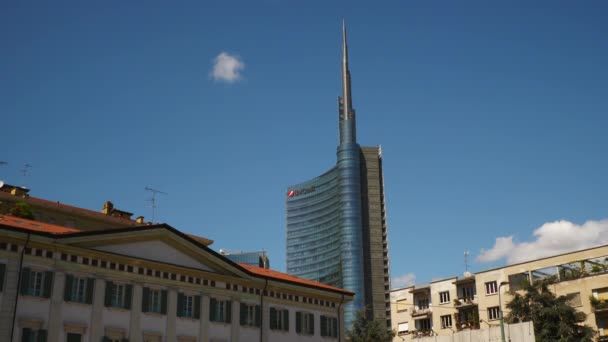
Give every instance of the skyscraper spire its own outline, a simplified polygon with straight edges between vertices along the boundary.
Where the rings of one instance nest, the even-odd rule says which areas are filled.
[[[345,22],[343,19],[343,42],[342,75],[342,95],[339,99],[339,115],[340,137],[340,143],[356,143],[356,136],[355,113],[352,105],[351,90],[351,78],[348,63],[348,55],[347,36]]]

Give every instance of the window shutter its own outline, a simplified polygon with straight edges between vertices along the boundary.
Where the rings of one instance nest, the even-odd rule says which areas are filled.
[[[231,313],[232,308],[231,304],[232,304],[230,300],[226,300],[225,302],[226,308],[225,313],[226,311],[225,323],[231,323],[232,311]]]
[[[166,314],[167,312],[167,290],[162,290],[161,293],[161,314]]]
[[[31,329],[27,328],[23,328],[22,330],[22,334],[21,341],[28,342],[30,341],[31,331]]]
[[[283,310],[284,325],[284,329],[285,331],[289,331],[289,311],[286,309]]]
[[[178,293],[177,304],[177,317],[183,317],[184,305],[184,294],[180,293]]]
[[[4,276],[5,274],[6,265],[4,264],[0,264],[0,291],[3,291]]]
[[[312,335],[314,335],[314,314],[309,314],[309,322],[310,322],[309,326],[310,328],[309,333]]]
[[[201,305],[201,297],[202,296],[198,295],[194,297],[194,318],[196,319],[200,319]]]
[[[52,290],[53,280],[54,273],[50,271],[46,271],[45,273],[44,271],[44,278],[43,297],[46,298],[50,298]]]
[[[331,321],[333,328],[332,333],[332,337],[337,338],[338,334],[337,330],[338,328],[338,320],[335,318],[334,317]]]
[[[320,331],[322,337],[327,336],[327,317],[323,315],[321,316],[320,317]]]
[[[64,301],[71,301],[72,297],[72,289],[74,277],[73,276],[68,274],[65,278],[64,295]]]
[[[217,300],[214,298],[210,298],[210,311],[209,318],[211,322],[216,322],[217,320],[216,316],[217,310]]]
[[[302,313],[300,312],[296,312],[296,333],[301,333],[302,327]]]
[[[260,327],[261,325],[261,309],[260,305],[256,305],[255,308],[255,325],[256,327]]]
[[[21,282],[21,287],[20,291],[22,295],[27,295],[28,293],[30,275],[31,271],[29,268],[25,267],[23,269],[22,267]]]
[[[132,299],[133,285],[129,284],[126,284],[125,287],[125,291],[124,308],[130,310],[131,308]]]
[[[38,333],[37,342],[46,342],[47,340],[47,330],[38,330]]]
[[[277,311],[275,308],[271,307],[270,310],[270,318],[269,327],[272,331],[273,330],[277,328]]]
[[[149,310],[150,289],[147,287],[143,287],[142,304],[142,312],[148,312]]]
[[[111,305],[111,299],[112,295],[113,283],[109,281],[105,281],[105,290],[104,303],[105,307],[110,307]]]
[[[93,296],[95,280],[94,278],[88,278],[87,281],[86,295],[85,302],[87,304],[92,304],[93,302]]]
[[[243,303],[240,303],[240,325],[244,325],[246,324],[247,312],[247,305]]]

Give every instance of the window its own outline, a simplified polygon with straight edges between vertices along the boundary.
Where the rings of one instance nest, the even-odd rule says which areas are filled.
[[[443,328],[447,328],[452,327],[452,316],[450,315],[442,315],[444,316],[440,316],[441,322],[441,327]]]
[[[142,312],[156,313],[165,314],[167,313],[167,290],[154,289],[145,287],[143,288],[142,307]]]
[[[231,323],[231,304],[232,304],[230,300],[225,300],[213,298],[210,298],[210,321],[213,322],[227,323]]]
[[[450,295],[449,291],[445,291],[443,292],[439,292],[439,300],[440,304],[450,303]]]
[[[52,284],[53,278],[53,273],[48,271],[45,272],[32,270],[26,267],[22,269],[21,287],[20,291],[22,295],[34,296],[39,297],[49,298],[51,293]]]
[[[500,319],[500,308],[497,306],[493,307],[489,307],[488,310],[488,320],[495,320]]]
[[[427,298],[420,298],[422,299],[418,299],[417,302],[418,309],[421,310],[428,309],[429,307],[429,299]]]
[[[110,327],[105,327],[105,336],[103,337],[101,342],[128,342],[127,334],[126,333],[126,329]]]
[[[270,311],[270,330],[276,330],[289,331],[289,311],[286,309],[277,309],[271,306]]]
[[[324,337],[328,337],[337,338],[338,334],[338,323],[337,318],[323,315],[320,316],[321,336]]]
[[[46,342],[47,338],[47,331],[45,330],[36,330],[28,328],[24,328],[22,329],[21,338],[21,342]]]
[[[510,275],[508,276],[509,280],[509,284],[510,290],[515,291],[524,289],[530,282],[529,281],[529,274],[526,272],[522,272],[524,273],[519,273]]]
[[[485,283],[486,293],[488,295],[492,294],[496,294],[498,291],[497,282],[495,281],[491,281],[493,282],[487,282]]]
[[[310,335],[314,335],[314,315],[311,313],[300,312],[296,312],[296,333]]]
[[[77,333],[69,333],[68,332],[66,341],[69,342],[81,342],[82,340],[82,335]]]
[[[570,306],[574,307],[578,307],[582,306],[582,302],[580,292],[575,292],[577,293],[571,293],[566,296],[569,298],[568,302]]]
[[[397,312],[403,312],[407,311],[407,308],[406,299],[399,299],[401,300],[397,300]]]
[[[0,292],[4,291],[3,290],[4,278],[6,267],[6,265],[4,264],[0,264]]]
[[[468,285],[460,288],[460,298],[465,300],[473,300],[476,294],[476,290],[475,285]]]
[[[129,309],[131,308],[132,285],[128,284],[119,284],[108,281],[106,281],[105,298],[105,307],[111,307]]]
[[[200,311],[201,297],[199,296],[183,294],[184,293],[178,293],[177,310],[177,316],[180,317],[199,319],[200,317]]]
[[[255,305],[251,304],[241,303],[240,306],[240,324],[243,326],[260,327],[261,319],[261,310],[259,305]]]
[[[93,294],[94,280],[93,278],[75,277],[72,275],[66,275],[66,280],[64,290],[64,299],[65,301],[81,303],[92,304]]]
[[[409,332],[409,322],[400,322],[402,323],[398,323],[398,333],[399,335],[408,334]]]
[[[432,321],[428,318],[424,319],[417,320],[415,321],[416,325],[416,330],[423,331],[427,331],[432,329],[431,322]]]

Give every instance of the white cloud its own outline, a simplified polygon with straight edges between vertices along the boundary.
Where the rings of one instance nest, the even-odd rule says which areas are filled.
[[[221,52],[218,56],[214,58],[213,63],[213,68],[211,72],[211,76],[214,80],[219,81],[230,83],[234,83],[242,78],[241,71],[244,70],[245,66],[244,62],[242,61],[236,56],[231,55],[225,52]]]
[[[415,284],[416,280],[416,278],[415,274],[411,273],[407,273],[403,275],[392,279],[391,284],[391,288],[395,289],[407,287]]]
[[[509,264],[531,260],[553,255],[577,250],[605,244],[608,244],[608,219],[596,221],[590,220],[581,225],[576,224],[565,220],[550,222],[544,224],[532,232],[535,238],[533,241],[513,242],[513,236],[497,238],[493,247],[487,250],[482,249],[476,260],[483,262],[491,262],[503,259]]]

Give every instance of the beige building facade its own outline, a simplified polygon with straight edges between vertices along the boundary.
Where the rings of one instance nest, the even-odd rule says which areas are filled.
[[[472,274],[466,274],[462,277],[454,277],[391,291],[393,327],[397,334],[393,341],[406,341],[425,336],[445,336],[468,330],[493,329],[500,323],[501,308],[504,315],[509,314],[506,305],[511,298],[507,291],[520,289],[522,283],[534,281],[553,276],[558,281],[550,287],[556,295],[573,295],[571,305],[578,310],[587,314],[586,324],[596,330],[598,341],[608,341],[608,245],[606,245],[488,270]]]
[[[0,214],[0,341],[25,342],[171,342],[302,341],[344,341],[343,305],[352,300],[354,293],[271,270],[235,263],[211,250],[203,243],[165,224],[136,226],[96,231],[83,231]]]

